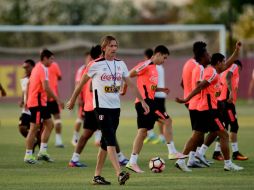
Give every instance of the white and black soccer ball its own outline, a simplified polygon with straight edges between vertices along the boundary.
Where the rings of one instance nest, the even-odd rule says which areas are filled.
[[[165,168],[165,162],[162,158],[158,157],[153,157],[155,158],[150,159],[149,163],[149,167],[152,172],[157,173],[161,173]]]

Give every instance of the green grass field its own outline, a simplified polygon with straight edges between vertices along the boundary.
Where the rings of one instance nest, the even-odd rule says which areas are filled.
[[[181,190],[185,189],[204,190],[212,190],[221,189],[225,190],[254,189],[254,143],[253,139],[254,133],[254,106],[245,105],[242,101],[237,108],[240,127],[239,136],[239,145],[241,152],[248,156],[250,160],[235,162],[246,169],[240,172],[225,172],[223,169],[223,162],[216,161],[210,168],[200,169],[194,169],[192,173],[184,173],[174,167],[174,161],[167,160],[167,149],[165,145],[160,144],[156,145],[146,144],[143,149],[139,158],[139,164],[141,168],[145,170],[145,174],[139,174],[131,173],[130,179],[125,186],[119,186],[112,167],[107,159],[102,175],[113,184],[110,186],[95,186],[91,185],[91,180],[93,176],[96,161],[97,149],[93,143],[93,138],[89,141],[81,157],[81,161],[88,164],[89,168],[68,168],[67,165],[73,152],[73,147],[70,143],[72,136],[73,125],[75,120],[75,114],[68,111],[63,111],[63,137],[65,145],[64,149],[54,148],[54,134],[53,132],[49,144],[49,152],[55,160],[55,163],[48,163],[42,162],[37,165],[28,165],[23,162],[25,147],[24,138],[19,134],[17,126],[20,109],[14,105],[5,104],[0,101],[0,190],[19,190],[23,189],[28,190],[55,190],[106,189],[128,189],[149,190],[160,189]],[[136,131],[135,109],[132,102],[125,102],[122,107],[121,122],[118,131],[118,138],[122,151],[128,158],[131,152],[132,144]],[[167,105],[168,113],[173,117],[174,137],[175,143],[178,150],[182,150],[185,142],[191,133],[187,111],[184,106],[169,102]],[[160,156],[166,160],[166,168],[164,172],[160,174],[155,174],[149,171],[148,164],[150,157]],[[210,160],[214,146],[213,144],[206,155]]]

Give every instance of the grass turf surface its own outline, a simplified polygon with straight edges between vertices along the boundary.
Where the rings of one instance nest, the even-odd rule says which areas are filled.
[[[96,161],[97,149],[93,144],[94,138],[90,139],[85,149],[81,155],[81,160],[90,166],[86,168],[68,168],[67,166],[73,152],[73,147],[70,143],[72,136],[73,125],[75,120],[75,115],[67,111],[63,111],[63,137],[65,149],[54,148],[54,133],[52,133],[48,151],[55,160],[54,164],[42,162],[37,165],[29,165],[24,163],[23,160],[25,149],[25,142],[23,137],[19,134],[17,126],[20,110],[15,105],[1,103],[0,110],[0,189],[8,190],[35,189],[59,190],[92,189],[137,189],[141,190],[168,189],[174,190],[191,189],[200,190],[233,189],[254,189],[254,163],[253,159],[254,155],[254,143],[253,139],[254,131],[254,106],[247,106],[241,101],[237,108],[240,127],[239,134],[239,147],[241,152],[250,158],[246,161],[235,161],[246,169],[240,172],[225,172],[223,169],[223,162],[216,161],[210,168],[200,169],[193,169],[193,173],[184,173],[174,167],[175,161],[171,161],[167,160],[167,149],[165,145],[159,144],[155,145],[149,144],[144,145],[143,149],[139,157],[139,164],[141,168],[145,170],[145,174],[136,174],[131,172],[130,179],[124,187],[119,187],[117,180],[110,162],[107,159],[102,175],[113,184],[109,186],[95,186],[91,185],[91,180],[93,176]],[[136,122],[135,118],[136,114],[134,108],[133,103],[125,102],[122,106],[121,121],[117,133],[122,152],[128,157],[131,152],[132,144],[136,131]],[[175,144],[178,150],[182,150],[185,142],[191,133],[189,123],[188,113],[184,106],[169,102],[167,105],[167,109],[173,120],[174,136]],[[158,155],[166,160],[166,168],[164,172],[159,174],[155,174],[149,171],[148,165],[149,159]],[[207,156],[210,160],[214,148],[214,143],[207,152]]]

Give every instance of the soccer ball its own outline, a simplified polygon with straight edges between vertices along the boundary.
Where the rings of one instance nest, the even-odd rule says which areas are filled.
[[[151,171],[155,173],[159,173],[163,171],[165,168],[165,162],[162,158],[158,157],[153,157],[155,158],[150,159],[149,163],[149,167]]]

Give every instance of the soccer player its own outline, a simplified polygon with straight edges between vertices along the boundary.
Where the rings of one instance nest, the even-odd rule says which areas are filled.
[[[0,84],[0,88],[1,96],[3,97],[7,95],[7,94],[1,83]]]
[[[181,85],[184,91],[184,97],[186,98],[191,91],[196,88],[197,84],[203,80],[204,69],[210,62],[210,57],[206,48],[207,44],[201,41],[198,41],[193,44],[193,51],[194,57],[188,60],[185,64],[183,68],[182,77],[182,81]],[[189,102],[185,103],[185,106],[188,108],[189,112],[192,130],[192,134],[186,143],[182,154],[189,154],[189,158],[187,164],[188,167],[197,168],[201,168],[206,166],[198,162],[195,158],[195,151],[198,151],[200,147],[204,141],[204,136],[205,132],[203,126],[199,126],[197,123],[199,118],[197,118],[198,107],[201,97],[201,93],[196,94]],[[187,171],[192,171],[186,167],[184,160],[177,160],[176,166],[182,170]],[[207,136],[206,140],[210,138]]]
[[[229,68],[233,63],[233,61],[237,59],[239,52],[241,44],[242,43],[238,42],[235,50],[231,57],[225,62],[225,58],[222,54],[218,53],[214,54],[211,59],[211,65],[205,68],[203,80],[197,86],[185,99],[181,99],[177,98],[176,101],[180,103],[185,103],[189,101],[194,96],[202,91],[201,95],[201,99],[198,106],[199,113],[198,120],[199,126],[203,126],[204,130],[210,131],[212,135],[210,136],[214,139],[214,136],[219,136],[221,145],[222,152],[225,159],[224,162],[224,171],[238,171],[243,169],[242,167],[238,166],[231,161],[229,153],[229,137],[227,132],[225,129],[217,107],[217,97],[219,94],[219,74]],[[206,164],[206,160],[204,159],[204,155],[207,149],[210,144],[203,144],[198,152],[196,156],[202,163]],[[208,63],[210,58],[207,58]],[[210,143],[212,143],[213,139]]]
[[[233,155],[232,154],[232,159],[235,160],[247,160],[248,158],[240,153],[238,148],[237,135],[239,127],[237,118],[236,113],[235,105],[237,98],[238,89],[239,83],[239,74],[242,69],[242,65],[240,61],[236,60],[233,65],[221,74],[221,80],[222,88],[220,96],[218,98],[218,109],[221,111],[225,125],[226,129],[228,130],[230,124],[230,138]],[[219,142],[216,142],[215,150],[213,154],[213,158],[217,160],[223,160],[223,156],[221,154],[220,146]]]
[[[62,141],[62,135],[61,137],[62,129],[62,124],[60,112],[61,112],[60,108],[57,103],[55,99],[51,97],[48,97],[47,103],[48,111],[50,111],[50,114],[53,115],[54,120],[55,132],[56,132],[55,139],[55,146],[60,148],[64,148],[64,145]],[[50,87],[55,95],[59,97],[58,85],[58,81],[62,79],[61,71],[57,63],[55,62],[54,62],[48,67],[49,77],[49,83]]]
[[[137,89],[129,77],[129,73],[127,68],[124,62],[115,58],[118,47],[118,43],[116,39],[112,36],[105,36],[102,40],[101,46],[103,53],[103,58],[96,60],[92,66],[88,70],[87,74],[83,75],[81,80],[79,84],[75,89],[70,99],[67,104],[68,109],[72,109],[75,103],[75,101],[81,90],[83,85],[92,77],[93,93],[93,105],[96,114],[96,118],[102,133],[102,137],[101,146],[98,153],[97,162],[94,176],[93,181],[94,184],[107,185],[112,184],[101,176],[102,169],[108,152],[110,160],[118,177],[118,181],[120,185],[124,185],[129,178],[129,173],[122,171],[117,157],[116,150],[116,131],[119,123],[120,111],[120,105],[119,90],[123,80],[132,88],[136,95],[140,100],[142,104],[143,109],[143,114],[149,114],[149,108],[139,93]]]
[[[163,134],[163,123],[162,123],[159,121],[157,121],[157,122],[159,129],[159,133],[160,133],[158,137],[156,137],[156,135],[153,130],[153,129],[147,131],[147,136],[144,141],[145,144],[149,142],[153,143],[151,144],[156,144],[160,142],[164,144],[165,144],[165,138]],[[165,99],[167,95],[166,93],[162,92],[156,92],[155,95],[155,102],[160,109],[161,110],[164,112],[166,112],[165,103]],[[165,86],[164,68],[163,65],[156,65],[156,67],[158,74],[158,88],[164,88]],[[153,50],[149,48],[147,49],[146,49],[144,53],[145,57],[145,60],[150,60],[153,54]]]
[[[26,138],[30,127],[31,113],[25,106],[26,105],[27,95],[27,89],[29,78],[33,69],[35,65],[35,63],[33,60],[29,59],[25,60],[22,66],[25,72],[25,77],[21,79],[20,80],[21,87],[22,91],[22,97],[21,101],[19,105],[22,109],[22,113],[19,119],[19,130],[22,136]],[[37,144],[40,140],[40,136],[37,135]],[[37,134],[41,132],[39,130]]]
[[[137,113],[137,120],[138,130],[136,136],[134,140],[132,152],[130,160],[125,167],[137,173],[141,173],[145,172],[141,170],[137,163],[139,153],[141,152],[143,146],[143,142],[147,135],[147,131],[153,128],[156,120],[162,122],[164,126],[163,130],[164,136],[165,136],[169,154],[168,155],[168,159],[174,159],[179,158],[185,156],[176,151],[173,140],[172,121],[166,112],[159,107],[157,108],[154,100],[155,92],[158,91],[162,91],[167,94],[169,92],[168,88],[157,88],[158,80],[158,73],[155,65],[163,64],[170,54],[168,49],[164,45],[160,45],[155,48],[154,54],[151,59],[141,62],[130,71],[130,77],[134,77],[137,76],[137,86],[143,98],[150,107],[150,112],[147,116],[143,114],[144,111],[141,103],[137,98],[135,102],[135,106]]]
[[[74,128],[73,136],[71,141],[73,146],[75,147],[77,145],[79,138],[79,133],[82,123],[83,123],[84,115],[83,106],[84,108],[84,102],[83,97],[81,92],[80,95],[78,98],[78,116],[75,123]],[[93,60],[92,59],[90,55],[90,52],[85,52],[85,59],[84,64],[80,67],[79,68],[76,73],[75,78],[75,87],[77,86],[80,81],[80,80],[85,69],[89,62]]]
[[[41,136],[41,141],[40,150],[38,154],[38,160],[44,160],[49,162],[53,161],[47,152],[47,145],[51,132],[53,128],[53,123],[49,112],[47,109],[47,95],[54,98],[60,106],[62,104],[56,95],[52,91],[49,86],[48,77],[48,68],[54,59],[53,53],[48,50],[43,50],[40,55],[40,62],[36,64],[31,74],[29,79],[27,99],[26,103],[26,107],[28,108],[31,113],[30,129],[26,139],[26,150],[25,154],[24,161],[29,164],[33,164],[37,163],[37,162],[33,154],[33,148],[35,137],[40,126],[41,120],[42,118],[43,122],[44,129]]]
[[[70,167],[86,167],[87,165],[82,163],[79,161],[80,155],[90,137],[98,131],[100,132],[93,106],[93,94],[91,90],[92,83],[91,82],[91,78],[83,87],[81,94],[84,101],[84,107],[83,109],[85,113],[84,114],[84,122],[83,129],[84,127],[83,133],[78,141],[77,145],[70,161],[69,164]],[[91,56],[92,60],[86,65],[86,69],[82,71],[81,76],[87,73],[88,70],[91,65],[94,64],[94,60],[98,59],[101,55],[102,53],[100,44],[96,46],[91,48],[89,55]],[[120,150],[118,143],[117,142],[116,147],[117,155],[121,166],[126,165],[128,161],[121,151]]]

